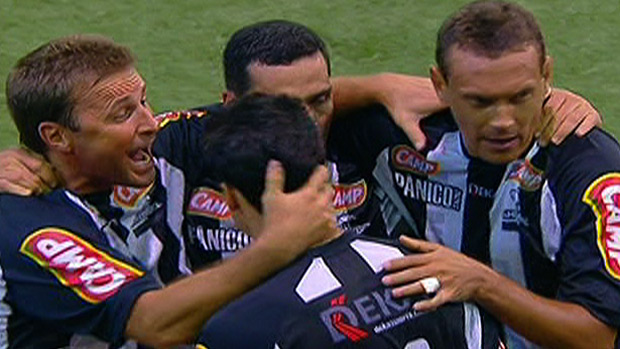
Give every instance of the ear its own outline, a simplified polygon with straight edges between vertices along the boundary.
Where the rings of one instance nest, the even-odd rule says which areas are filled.
[[[237,98],[236,94],[233,91],[227,90],[222,93],[222,103],[225,105],[229,105],[234,102]]]
[[[545,96],[550,93],[551,93],[551,88],[553,81],[553,67],[554,61],[552,57],[550,56],[546,56],[543,65],[542,69],[543,79],[545,82]]]
[[[46,121],[39,124],[38,129],[39,134],[41,138],[46,145],[48,149],[65,153],[71,152],[73,143],[70,135],[67,128],[57,123],[53,122]]]
[[[445,93],[447,86],[447,81],[443,74],[437,66],[433,66],[430,70],[430,74],[432,83],[436,93],[438,97],[443,103],[447,103],[446,98],[446,93]]]

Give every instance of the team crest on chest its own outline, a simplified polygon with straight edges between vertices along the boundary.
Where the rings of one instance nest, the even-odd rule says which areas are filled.
[[[615,278],[620,280],[620,173],[612,173],[601,176],[590,185],[583,196],[582,200],[591,207],[597,218],[597,240],[598,246],[604,260],[607,271]]]
[[[123,208],[131,208],[135,207],[138,202],[148,193],[153,186],[153,183],[149,186],[144,188],[136,188],[124,186],[115,186],[113,192],[113,201],[119,206]]]

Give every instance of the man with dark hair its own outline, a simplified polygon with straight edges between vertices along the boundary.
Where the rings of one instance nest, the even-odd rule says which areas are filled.
[[[363,129],[348,130],[355,139],[343,140],[361,145],[352,156],[365,160],[371,153],[375,160],[362,165],[374,174],[389,200],[395,219],[407,221],[428,242],[403,238],[402,243],[418,253],[388,263],[387,268],[395,273],[384,278],[388,285],[401,285],[393,291],[396,296],[436,292],[432,298],[415,304],[415,310],[427,311],[447,302],[460,301],[476,302],[506,324],[507,344],[511,348],[534,347],[534,343],[546,347],[610,348],[617,344],[617,330],[620,324],[620,277],[615,214],[618,210],[620,149],[614,138],[597,128],[582,138],[571,136],[560,145],[546,144],[540,131],[547,121],[543,108],[549,94],[552,75],[552,60],[546,54],[541,32],[532,14],[518,5],[501,1],[482,1],[467,5],[444,23],[439,32],[437,44],[437,67],[432,68],[432,79],[439,98],[450,107],[450,112],[428,118],[422,126],[429,138],[427,149],[417,153],[398,129],[381,118],[370,115]],[[379,146],[363,141],[371,135],[385,141]]]
[[[120,345],[128,338],[152,346],[169,346],[192,341],[203,324],[217,309],[254,286],[318,241],[326,228],[336,224],[331,217],[329,188],[325,169],[319,170],[302,190],[286,195],[281,192],[282,175],[276,167],[271,169],[263,202],[265,213],[269,217],[263,226],[265,232],[254,244],[231,260],[162,288],[156,271],[146,273],[125,239],[128,230],[118,223],[117,216],[107,200],[114,185],[144,186],[153,183],[159,186],[150,149],[157,130],[157,125],[146,99],[146,85],[136,70],[129,50],[102,37],[74,36],[51,41],[21,59],[8,76],[6,92],[9,108],[23,142],[47,158],[59,175],[63,187],[44,195],[25,197],[0,194],[0,325],[0,347],[63,347],[69,345],[76,335],[92,335],[114,346]],[[302,214],[288,207],[300,204],[307,208]]]
[[[329,132],[334,106],[328,53],[324,41],[310,29],[298,23],[280,20],[273,20],[250,25],[235,32],[225,47],[223,59],[227,90],[224,94],[224,106],[247,93],[282,94],[302,100],[326,137]],[[155,154],[164,158],[173,166],[182,170],[189,185],[185,210],[184,233],[187,252],[194,267],[204,265],[243,248],[250,242],[250,238],[234,226],[228,210],[225,206],[219,184],[203,174],[208,172],[200,160],[192,155],[199,154],[204,131],[202,125],[208,119],[206,115],[221,108],[223,104],[215,104],[184,112],[174,112],[163,115],[162,126],[154,147]],[[395,238],[399,232],[410,234],[406,226],[396,227],[385,221],[380,206],[385,197],[378,197],[373,186],[359,174],[359,170],[343,154],[355,143],[337,142],[341,138],[347,138],[348,128],[339,128],[330,137],[327,144],[329,164],[334,184],[334,206],[339,213],[339,222],[346,227],[356,228],[362,233],[384,237],[386,232]],[[345,89],[337,87],[346,81],[339,80],[339,85],[334,85],[334,93],[347,95],[346,100],[354,99],[349,91],[355,91],[362,95],[374,95],[363,86],[383,86],[387,83],[380,78],[375,83],[355,84]],[[440,105],[424,102],[435,98],[418,98],[420,106],[436,110]],[[425,89],[422,83],[417,89],[422,96]],[[356,123],[355,117],[351,117],[351,122]]]
[[[381,265],[385,260],[404,255],[395,243],[360,236],[351,231],[343,232],[339,227],[332,227],[321,242],[290,266],[253,291],[215,315],[206,326],[198,347],[217,348],[328,348],[353,344],[357,347],[378,348],[496,348],[500,345],[497,324],[473,305],[458,303],[447,305],[429,313],[421,314],[411,311],[412,299],[393,300],[388,289],[381,285]],[[257,237],[263,220],[260,198],[263,190],[264,170],[269,158],[279,159],[288,174],[285,190],[294,190],[307,180],[314,167],[325,162],[325,151],[320,132],[300,101],[287,98],[252,95],[243,98],[221,113],[212,115],[206,123],[208,138],[203,156],[211,162],[216,173],[208,173],[222,182],[229,207],[237,225],[252,236]]]

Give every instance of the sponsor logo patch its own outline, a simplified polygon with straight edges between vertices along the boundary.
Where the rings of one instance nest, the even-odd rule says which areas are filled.
[[[374,291],[369,294],[361,296],[353,300],[349,303],[346,295],[342,295],[331,300],[330,307],[320,313],[320,317],[335,343],[343,341],[348,339],[353,342],[358,342],[370,336],[368,331],[362,328],[362,326],[373,326],[373,332],[377,334],[399,325],[415,317],[415,314],[407,311],[411,306],[410,300],[406,299],[397,301],[392,298],[390,289],[385,289],[381,291]]]
[[[414,172],[423,175],[432,175],[436,174],[440,171],[440,167],[439,163],[430,161],[413,149],[404,145],[399,145],[392,150],[392,160],[395,167],[402,170]]]
[[[508,177],[509,180],[516,181],[520,186],[522,188],[527,191],[534,191],[539,189],[543,181],[543,171],[533,166],[529,160],[515,162],[510,165]]]
[[[83,299],[94,304],[104,301],[118,292],[123,285],[142,276],[143,272],[125,263],[115,259],[104,252],[98,250],[93,246],[70,232],[59,228],[44,228],[33,233],[24,241],[20,249],[22,253],[34,260],[39,265],[48,270],[65,286],[70,288]]]
[[[365,181],[363,179],[355,183],[347,185],[345,184],[333,184],[334,189],[333,206],[338,211],[349,210],[358,207],[363,204],[367,196],[367,186]]]
[[[113,201],[119,206],[125,208],[131,208],[135,207],[138,201],[147,194],[154,184],[151,184],[150,186],[143,188],[136,188],[124,186],[115,186],[113,192]]]
[[[168,123],[180,120],[181,119],[201,118],[209,113],[206,111],[186,110],[184,111],[173,111],[159,114],[155,116],[155,119],[158,123],[159,128],[165,127]]]
[[[588,188],[584,194],[582,200],[591,207],[597,218],[597,238],[598,246],[604,260],[607,271],[615,278],[620,280],[620,173],[610,173],[602,176],[595,180]]]
[[[224,197],[221,193],[209,188],[202,187],[194,190],[190,199],[187,210],[189,214],[199,215],[220,220],[227,220],[232,218],[232,214],[229,209]]]

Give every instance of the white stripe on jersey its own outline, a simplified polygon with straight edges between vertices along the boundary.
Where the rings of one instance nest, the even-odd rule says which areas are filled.
[[[468,303],[463,303],[464,311],[464,332],[468,349],[477,349],[482,348],[482,325],[481,318],[478,307],[476,305]]]
[[[179,271],[187,275],[191,274],[191,271],[187,264],[186,250],[182,234],[182,224],[183,220],[185,180],[183,172],[179,169],[171,165],[164,158],[160,158],[156,160],[161,177],[161,183],[166,189],[166,206],[167,210],[166,215],[168,225],[177,238],[180,245],[179,256]]]
[[[552,192],[548,185],[548,181],[545,181],[542,189],[541,206],[541,226],[543,247],[546,255],[551,261],[555,262],[556,253],[559,251],[562,235],[562,227],[559,221],[557,210],[556,202]]]
[[[8,348],[8,319],[12,312],[10,306],[6,303],[4,301],[7,291],[6,287],[6,283],[3,277],[3,271],[0,266],[0,349]]]
[[[309,302],[343,286],[326,264],[322,257],[316,257],[312,262],[303,275],[295,290],[297,294],[305,303],[309,303]]]
[[[440,171],[435,175],[429,175],[428,178],[433,181],[447,186],[451,186],[459,188],[463,194],[461,198],[460,210],[458,211],[426,203],[427,213],[425,237],[430,241],[439,243],[460,252],[463,239],[463,227],[465,207],[465,202],[468,191],[467,185],[469,160],[464,154],[461,145],[460,136],[460,132],[451,132],[443,135],[437,146],[427,154],[427,160],[439,163]]]
[[[398,248],[391,246],[370,241],[360,240],[354,240],[350,245],[364,260],[374,272],[375,274],[381,271],[384,263],[390,260],[405,256]]]

